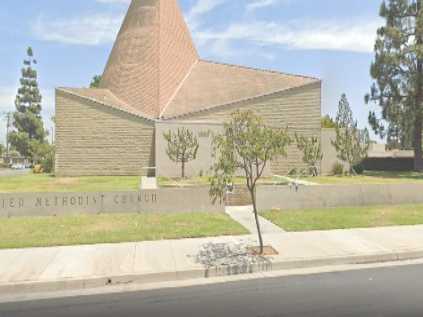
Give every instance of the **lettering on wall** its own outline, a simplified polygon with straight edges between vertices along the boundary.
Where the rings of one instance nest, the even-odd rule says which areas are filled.
[[[86,193],[82,194],[78,193],[60,194],[43,193],[19,195],[5,194],[0,194],[0,215],[8,215],[14,211],[29,211],[33,210],[40,213],[45,210],[55,211],[57,213],[75,210],[84,210],[92,212],[98,212],[102,211],[104,207],[111,210],[115,207],[121,207],[136,208],[140,206],[153,205],[158,203],[158,192],[122,192],[120,193]]]

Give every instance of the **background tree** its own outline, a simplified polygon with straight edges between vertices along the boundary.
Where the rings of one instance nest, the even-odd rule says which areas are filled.
[[[336,140],[331,142],[338,154],[339,159],[349,164],[350,174],[356,174],[354,167],[362,162],[365,157],[367,156],[370,144],[370,139],[368,129],[360,130],[358,127],[357,121],[353,119],[353,115],[349,103],[345,94],[343,94],[339,103],[336,119]]]
[[[376,133],[382,137],[387,136],[389,143],[403,148],[412,145],[415,151],[414,166],[416,170],[423,170],[422,148],[423,68],[423,0],[389,0],[382,3],[379,15],[386,20],[386,24],[378,29],[375,47],[375,59],[371,67],[371,75],[376,82],[372,86],[370,94],[366,96],[366,102],[375,101],[381,108],[381,117],[377,116],[375,112],[369,112],[369,122]]]
[[[41,113],[42,108],[41,105],[42,98],[39,89],[37,79],[37,71],[33,67],[37,62],[34,58],[33,51],[30,46],[27,50],[27,57],[24,61],[24,67],[21,72],[22,76],[20,80],[20,85],[15,101],[16,110],[13,115],[13,125],[14,129],[9,136],[9,141],[12,147],[18,151],[23,156],[32,158],[31,147],[45,143],[45,138],[47,133],[44,129]]]
[[[336,123],[334,121],[329,115],[325,115],[321,120],[321,127],[323,128],[334,129],[336,127]]]
[[[296,135],[295,136],[297,146],[299,150],[303,152],[303,162],[307,164],[308,168],[307,172],[314,176],[318,176],[320,172],[320,163],[323,159],[323,155],[319,138],[313,137],[307,138],[303,136]]]
[[[269,128],[263,123],[262,119],[250,111],[238,111],[233,113],[229,122],[224,124],[224,133],[214,137],[214,156],[216,161],[213,167],[213,176],[211,177],[210,194],[214,202],[218,199],[222,200],[226,192],[227,186],[233,183],[232,180],[238,171],[243,171],[247,186],[251,197],[260,246],[260,254],[263,254],[263,242],[258,215],[256,200],[256,186],[257,182],[262,176],[265,169],[269,162],[277,156],[286,156],[286,147],[290,143],[290,139],[286,130]]]
[[[4,156],[2,155],[5,155],[5,146],[2,144],[0,144],[0,158]]]
[[[167,143],[167,148],[166,152],[168,156],[173,162],[181,164],[181,177],[185,179],[185,167],[186,163],[196,159],[199,147],[198,139],[193,132],[186,128],[178,128],[177,132],[175,133],[170,130],[163,135]]]
[[[95,75],[92,80],[90,84],[90,88],[99,88],[102,77],[101,75]]]

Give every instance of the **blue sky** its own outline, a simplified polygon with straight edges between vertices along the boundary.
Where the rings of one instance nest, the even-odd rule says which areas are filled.
[[[202,58],[218,61],[319,77],[323,80],[323,114],[335,115],[338,99],[343,92],[347,93],[360,126],[367,125],[368,106],[364,105],[364,96],[369,90],[371,83],[369,67],[373,57],[373,45],[377,28],[384,22],[377,16],[381,0],[179,0]],[[54,88],[58,86],[69,86],[80,87],[87,86],[93,76],[102,72],[115,37],[130,0],[2,0],[2,9],[0,13],[0,112],[12,110],[22,63],[28,45],[33,46],[38,62],[39,81],[44,99],[43,114],[50,128],[49,118],[54,114]],[[0,124],[0,142],[4,142],[5,124],[4,119]]]

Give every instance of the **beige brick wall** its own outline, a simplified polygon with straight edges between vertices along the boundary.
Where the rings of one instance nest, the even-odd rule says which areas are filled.
[[[237,103],[232,105],[179,118],[179,120],[202,120],[225,121],[230,117],[230,114],[238,109],[251,109],[257,114],[264,118],[267,124],[276,127],[288,127],[292,135],[296,132],[305,136],[316,136],[320,138],[321,134],[321,83],[317,82],[309,85],[283,92],[247,101]],[[291,169],[304,167],[302,160],[302,154],[293,143],[288,149],[288,157],[275,160],[272,164],[272,173],[281,175],[285,174]]]
[[[114,109],[103,106],[76,96],[69,95],[61,91],[56,91],[56,174],[60,176],[105,175],[140,175],[144,173],[143,167],[154,166],[154,123]]]

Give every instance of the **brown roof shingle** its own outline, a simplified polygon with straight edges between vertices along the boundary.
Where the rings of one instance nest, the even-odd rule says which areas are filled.
[[[307,77],[280,73],[271,71],[261,70],[238,66],[205,61],[199,61],[194,67],[175,97],[162,115],[162,119],[171,118],[194,112],[208,109],[277,92],[302,86],[318,81],[318,79]]]
[[[100,86],[111,91],[117,96],[135,108],[149,116],[158,117],[161,111],[167,104],[181,82],[198,59],[198,55],[191,38],[190,34],[176,0],[133,0],[124,21],[113,48],[102,78]]]
[[[119,110],[147,119],[151,120],[154,119],[143,114],[138,110],[129,105],[114,95],[110,90],[106,89],[80,88],[70,88],[62,87],[57,89],[68,94],[77,96],[94,102],[99,104]]]

